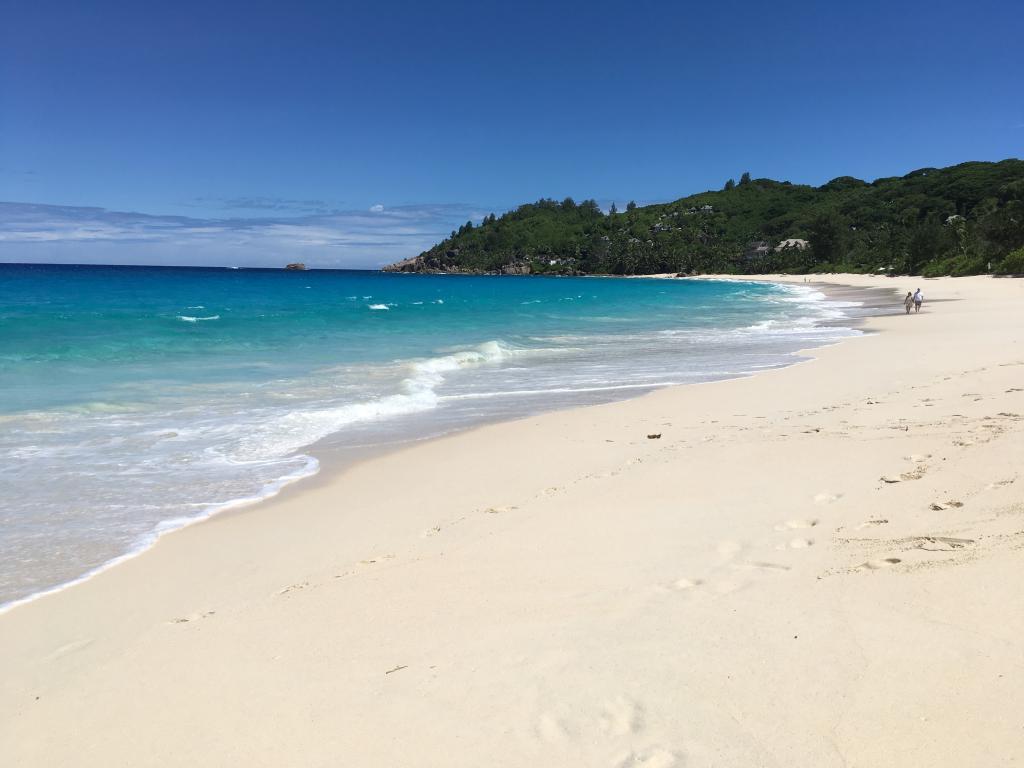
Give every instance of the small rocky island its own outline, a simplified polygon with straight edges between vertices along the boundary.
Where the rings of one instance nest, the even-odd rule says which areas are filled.
[[[285,270],[302,271],[307,269],[304,263],[290,263],[285,266]]]

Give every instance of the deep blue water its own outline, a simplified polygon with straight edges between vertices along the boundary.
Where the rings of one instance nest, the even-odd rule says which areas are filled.
[[[151,542],[157,535],[237,501],[272,494],[282,483],[316,472],[317,462],[305,450],[316,441],[355,446],[411,439],[522,413],[622,397],[661,386],[741,375],[790,362],[790,352],[854,333],[841,325],[844,309],[809,288],[718,281],[396,275],[371,272],[11,265],[0,268],[0,604],[66,583]]]

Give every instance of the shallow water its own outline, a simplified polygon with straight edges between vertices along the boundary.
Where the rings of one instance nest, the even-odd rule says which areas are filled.
[[[394,275],[372,272],[0,265],[0,604],[14,601],[65,584],[149,545],[158,535],[243,500],[270,496],[286,483],[316,472],[317,461],[305,451],[314,442],[360,447],[413,439],[524,413],[626,397],[661,386],[733,377],[792,362],[791,352],[858,333],[847,326],[854,302],[831,302],[812,288],[726,281]]]

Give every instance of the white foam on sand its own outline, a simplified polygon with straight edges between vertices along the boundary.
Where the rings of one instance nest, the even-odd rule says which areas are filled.
[[[300,469],[282,476],[265,485],[256,493],[250,496],[206,504],[197,504],[200,510],[196,515],[178,517],[158,522],[150,532],[138,538],[131,548],[126,552],[105,562],[74,579],[16,599],[0,604],[0,615],[44,596],[56,593],[86,581],[101,573],[140,555],[152,547],[164,535],[202,521],[226,510],[250,505],[274,497],[287,485],[315,474],[319,471],[320,464],[313,456],[301,456],[305,463]]]

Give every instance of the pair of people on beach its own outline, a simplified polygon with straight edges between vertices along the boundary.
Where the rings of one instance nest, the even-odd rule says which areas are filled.
[[[915,313],[920,311],[921,306],[923,302],[923,295],[919,287],[914,293],[908,292],[905,298],[904,303],[906,313],[909,315],[913,306]]]

